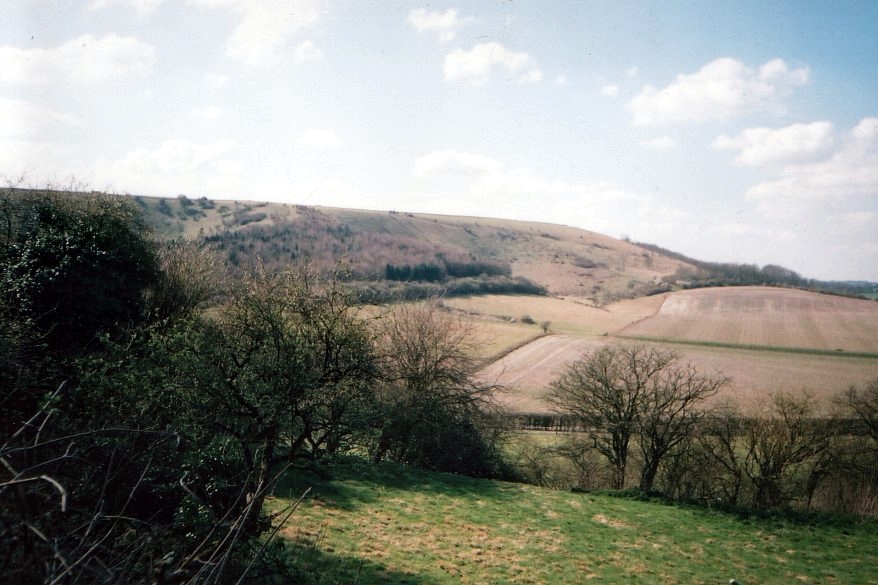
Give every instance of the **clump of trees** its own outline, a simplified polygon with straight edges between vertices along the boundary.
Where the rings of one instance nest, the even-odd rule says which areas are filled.
[[[261,268],[232,279],[214,254],[189,242],[156,242],[140,219],[137,205],[128,199],[87,194],[0,192],[0,464],[0,573],[4,582],[79,582],[225,583],[286,572],[294,579],[295,569],[268,539],[283,518],[267,516],[263,503],[279,477],[307,465],[324,467],[351,451],[435,469],[490,476],[497,474],[497,432],[486,397],[487,389],[471,381],[475,366],[467,357],[468,330],[428,307],[373,320],[363,313],[342,272],[319,272],[303,267],[279,271]]]
[[[461,278],[485,276],[511,276],[511,267],[507,264],[487,260],[478,261],[474,260],[468,261],[450,261],[442,254],[438,254],[437,262],[422,262],[415,265],[407,264],[401,265],[387,264],[385,270],[385,279],[392,281],[412,281],[443,282],[450,278]]]
[[[548,397],[560,417],[528,417],[530,424],[566,431],[567,439],[552,447],[540,449],[532,446],[522,451],[523,472],[536,481],[555,486],[574,484],[580,487],[624,489],[633,481],[640,491],[661,493],[668,497],[725,506],[770,509],[794,507],[864,514],[878,514],[878,380],[861,388],[853,387],[830,403],[822,404],[809,395],[775,394],[748,410],[732,403],[707,402],[729,381],[721,373],[700,374],[691,364],[682,363],[678,353],[656,347],[632,344],[603,346],[574,363],[554,381]],[[555,467],[545,462],[555,457]]]
[[[754,264],[725,263],[709,262],[694,259],[653,244],[635,242],[636,245],[645,249],[687,263],[689,267],[680,266],[673,274],[665,278],[662,284],[643,291],[643,294],[656,294],[670,290],[673,285],[680,285],[684,288],[696,288],[716,286],[752,286],[756,285],[798,288],[825,293],[864,298],[874,298],[876,283],[860,281],[822,281],[803,277],[793,270],[777,265],[770,264],[760,267]]]
[[[448,471],[479,477],[498,477],[504,474],[498,439],[503,435],[493,398],[494,385],[477,381],[475,375],[480,363],[474,358],[476,337],[470,325],[443,311],[433,301],[420,304],[395,306],[380,319],[379,336],[385,381],[379,397],[380,408],[385,417],[373,449],[373,459],[378,462],[386,458],[430,469]]]
[[[602,347],[569,366],[565,372],[554,381],[548,398],[558,412],[575,418],[596,451],[606,458],[612,469],[612,487],[619,490],[625,487],[632,440],[636,438],[643,459],[639,487],[644,490],[652,490],[660,466],[667,455],[689,439],[703,415],[702,403],[717,392],[728,380],[720,375],[707,376],[701,374],[690,364],[680,364],[680,355],[670,350],[641,345],[613,345]]]

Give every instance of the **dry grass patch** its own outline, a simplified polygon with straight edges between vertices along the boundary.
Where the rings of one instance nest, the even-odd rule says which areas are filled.
[[[547,321],[551,323],[550,330],[555,333],[598,336],[607,333],[612,333],[637,321],[654,314],[661,306],[663,298],[658,296],[622,301],[600,308],[594,306],[587,301],[576,297],[564,298],[517,295],[489,295],[487,296],[455,298],[444,301],[446,306],[465,312],[474,318],[483,317],[491,317],[509,321],[513,320],[520,321],[522,317],[528,316],[536,323]]]
[[[617,520],[609,518],[603,514],[597,514],[592,517],[592,519],[594,522],[614,528],[629,528],[630,526],[624,522]]]

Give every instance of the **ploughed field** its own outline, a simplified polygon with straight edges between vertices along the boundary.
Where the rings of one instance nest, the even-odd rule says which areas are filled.
[[[670,346],[704,372],[721,372],[732,379],[714,400],[732,400],[748,406],[777,391],[828,396],[878,378],[878,304],[874,302],[789,289],[762,287],[730,287],[683,291],[613,304],[602,308],[587,306],[577,299],[506,297],[449,300],[446,304],[471,316],[488,332],[494,322],[505,340],[511,339],[509,327],[520,327],[522,344],[506,354],[494,347],[492,353],[501,356],[481,370],[482,379],[500,384],[504,389],[497,394],[498,400],[514,412],[548,412],[549,406],[542,400],[551,383],[568,364],[600,345],[625,339]],[[540,327],[521,323],[520,315],[526,315],[536,322],[551,321],[550,334],[527,342]]]
[[[778,348],[797,348],[847,352],[878,353],[878,302],[795,290],[766,287],[727,287],[690,290],[669,294],[656,314],[618,331],[621,336],[667,340],[703,342],[751,346],[768,346]]]

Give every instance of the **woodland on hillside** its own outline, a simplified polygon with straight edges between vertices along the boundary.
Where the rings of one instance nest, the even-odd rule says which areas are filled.
[[[651,244],[637,242],[637,245],[653,252],[679,259],[687,264],[665,279],[669,284],[677,284],[684,288],[701,288],[717,286],[775,286],[804,289],[827,293],[866,298],[873,298],[878,291],[878,283],[847,281],[822,281],[803,277],[796,272],[784,267],[770,264],[760,267],[754,264],[723,263],[700,261]]]
[[[203,226],[190,238],[207,243],[227,257],[229,265],[243,270],[259,262],[274,268],[307,261],[322,271],[332,269],[342,258],[347,264],[347,281],[357,282],[364,299],[372,302],[479,294],[573,294],[589,298],[596,306],[619,300],[683,289],[722,286],[779,286],[857,297],[877,298],[878,283],[821,281],[804,277],[783,266],[711,262],[694,259],[653,244],[617,240],[628,251],[592,238],[586,247],[575,236],[536,225],[526,226],[520,222],[502,222],[488,231],[477,222],[468,227],[451,218],[431,219],[447,228],[430,235],[422,233],[424,223],[405,225],[403,220],[424,221],[414,215],[395,212],[347,212],[298,205],[292,206],[262,203],[216,202],[205,197],[194,199],[181,195],[175,199],[134,197],[149,224],[165,236],[182,234],[190,224]],[[520,262],[514,271],[512,262],[520,255],[531,256],[533,261],[554,268],[555,274],[567,273],[568,285],[549,285],[544,279],[551,274],[542,269],[524,271],[530,276],[524,278]]]
[[[566,488],[628,487],[629,472],[640,472],[640,489],[672,497],[767,509],[820,507],[835,500],[844,512],[876,514],[878,475],[878,383],[851,390],[828,412],[808,400],[776,396],[764,418],[750,418],[733,410],[702,411],[692,408],[724,381],[679,362],[671,351],[645,354],[620,346],[586,356],[556,381],[558,404],[577,428],[568,442],[511,450],[509,421],[492,400],[495,386],[478,380],[471,324],[434,303],[397,303],[366,309],[345,265],[283,262],[282,255],[252,267],[228,262],[228,253],[197,241],[157,239],[135,200],[104,195],[9,191],[0,195],[0,576],[7,582],[215,583],[296,581],[301,575],[275,535],[296,508],[271,513],[263,504],[280,478],[306,470],[329,475],[338,461],[350,456],[472,476],[527,481]],[[486,278],[509,278],[504,265],[448,250],[430,253],[415,245],[381,261],[394,267],[444,264],[448,279],[471,270],[483,270]],[[318,229],[321,253],[330,254],[324,242],[344,242],[353,250],[376,243],[331,224]],[[183,208],[206,211],[208,202],[189,202]],[[567,470],[545,466],[559,457],[568,463]],[[606,399],[588,404],[576,397],[599,395]]]

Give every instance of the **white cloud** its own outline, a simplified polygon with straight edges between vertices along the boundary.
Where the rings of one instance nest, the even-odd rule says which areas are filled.
[[[663,150],[674,148],[678,146],[678,140],[669,136],[663,136],[640,142],[639,144],[644,147],[652,149]]]
[[[24,101],[4,98],[0,97],[0,139],[11,139],[30,138],[43,134],[51,134],[60,126],[80,126],[81,122],[73,116],[47,108],[39,107]]]
[[[756,185],[747,191],[746,196],[750,199],[766,201],[779,200],[818,202],[828,200],[842,200],[858,197],[878,197],[878,118],[864,118],[860,123],[844,136],[839,147],[827,158],[817,162],[785,166],[781,178]]]
[[[119,171],[132,173],[136,175],[149,174],[173,175],[191,173],[207,169],[218,170],[222,165],[223,158],[237,147],[233,140],[220,140],[212,144],[198,144],[183,140],[170,139],[162,142],[160,146],[152,150],[141,148],[128,153],[121,159],[117,161],[102,160],[99,165]]]
[[[113,191],[166,195],[203,192],[217,196],[247,188],[241,184],[242,164],[233,156],[238,144],[227,139],[205,144],[170,138],[154,148],[140,148],[129,152],[119,159],[100,158],[87,169],[86,177],[91,183]]]
[[[689,75],[680,74],[674,82],[660,90],[648,85],[626,105],[636,125],[653,125],[683,122],[701,122],[727,119],[748,112],[779,108],[781,99],[793,89],[806,83],[809,77],[808,68],[790,69],[782,59],[775,59],[764,64],[756,70],[747,67],[740,61],[729,58],[721,58],[704,65],[698,72]]]
[[[300,135],[297,141],[299,145],[309,148],[318,149],[335,148],[341,146],[343,143],[332,129],[319,129],[315,128],[307,130]]]
[[[212,89],[223,89],[228,83],[230,76],[218,74],[211,72],[206,72],[203,77],[203,84]]]
[[[634,66],[632,66],[626,70],[626,74],[629,78],[633,78],[637,76],[639,71],[638,67]]]
[[[416,159],[411,173],[425,185],[425,190],[419,193],[420,208],[439,213],[482,216],[489,208],[500,217],[525,220],[545,221],[568,225],[575,225],[604,233],[628,233],[632,230],[655,233],[682,230],[689,217],[686,213],[654,205],[649,198],[635,193],[612,181],[578,183],[538,176],[524,169],[508,169],[497,160],[481,154],[447,150],[434,152]]]
[[[100,38],[86,34],[66,42],[56,48],[42,49],[24,49],[6,46],[0,48],[0,82],[21,84],[54,82],[68,78],[78,82],[93,82],[133,73],[145,73],[153,67],[155,60],[155,48],[132,37],[122,37],[111,33]]]
[[[527,53],[511,51],[498,42],[476,44],[470,51],[458,49],[446,55],[444,62],[444,71],[445,79],[449,81],[467,80],[476,85],[487,83],[491,73],[498,70],[522,83],[541,81],[542,74],[536,66],[535,60]]]
[[[116,5],[135,9],[139,15],[144,15],[152,12],[165,1],[163,0],[92,0],[87,9],[94,11],[107,8]]]
[[[59,144],[26,140],[0,140],[0,185],[5,186],[7,182],[15,185],[21,178],[23,186],[42,187],[49,183],[59,183],[59,177],[69,175],[69,171],[65,170],[61,161],[65,158],[68,153],[64,152],[64,148]]]
[[[279,51],[297,34],[316,24],[325,11],[324,0],[187,0],[191,3],[212,8],[225,8],[240,18],[236,27],[226,42],[226,53],[232,58],[248,65],[263,65],[276,60]]]
[[[555,84],[558,86],[562,86],[566,84],[567,80],[566,76],[562,75],[558,75],[555,80]]]
[[[452,41],[456,35],[456,29],[474,19],[470,18],[459,19],[458,14],[456,9],[451,8],[443,12],[434,12],[421,8],[412,10],[409,12],[407,20],[418,32],[434,32],[438,33],[440,42],[444,43]]]
[[[727,149],[740,151],[735,160],[739,164],[747,166],[758,166],[772,164],[787,164],[807,161],[828,153],[835,141],[833,125],[829,122],[821,121],[808,124],[797,123],[780,129],[763,128],[748,128],[736,137],[720,136],[711,144],[714,149]]]
[[[741,237],[771,237],[771,231],[743,222],[724,222],[719,224],[711,225],[705,229],[710,233],[724,236]]]
[[[608,84],[610,85],[605,85],[600,88],[600,95],[608,97],[614,97],[618,95],[620,90],[620,86],[613,84]]]
[[[539,83],[543,78],[543,74],[540,69],[534,68],[519,76],[518,81],[521,83]]]
[[[218,106],[210,106],[205,108],[193,110],[192,113],[194,116],[200,118],[204,120],[213,120],[218,118],[222,116],[224,112],[222,108]]]
[[[320,49],[311,41],[307,40],[298,45],[295,50],[293,56],[296,63],[302,63],[312,61],[322,61],[325,57],[324,52]]]
[[[438,176],[473,176],[484,174],[498,173],[502,168],[502,164],[485,155],[447,150],[442,151],[435,151],[416,160],[412,171],[415,176],[422,178]]]
[[[854,224],[864,224],[878,221],[878,212],[870,211],[860,211],[856,212],[850,212],[843,215],[842,220],[847,223]]]

